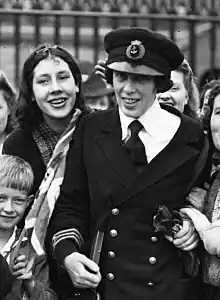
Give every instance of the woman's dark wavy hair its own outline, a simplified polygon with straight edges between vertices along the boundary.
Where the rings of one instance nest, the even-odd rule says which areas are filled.
[[[203,86],[201,91],[200,94],[200,105],[201,109],[203,107],[205,95],[207,91],[213,89],[216,85],[220,85],[220,80],[218,79],[214,79],[208,82]]]
[[[213,146],[212,134],[211,133],[211,128],[210,124],[211,122],[211,118],[213,111],[214,103],[215,99],[219,94],[220,96],[220,82],[219,84],[214,86],[211,90],[208,97],[208,101],[205,105],[205,107],[203,115],[201,117],[201,121],[203,128],[207,134],[210,141]]]
[[[199,83],[199,87],[200,93],[205,85],[206,84],[212,81],[212,80],[216,80],[220,79],[220,68],[218,67],[213,67],[215,68],[210,68],[205,71],[200,77]]]
[[[172,87],[173,83],[172,80],[168,79],[164,76],[154,76],[155,80],[155,84],[157,89],[157,92],[160,93],[164,92],[168,90]],[[107,83],[111,84],[112,86],[113,82],[113,70],[108,68],[106,65],[105,74]]]
[[[58,57],[65,61],[68,65],[72,73],[75,80],[76,85],[79,87],[79,91],[76,95],[76,100],[74,108],[78,108],[84,111],[84,103],[83,98],[81,92],[81,73],[78,66],[73,57],[68,51],[61,47],[56,45],[50,44],[43,44],[36,48],[30,55],[24,63],[20,83],[16,110],[15,114],[18,120],[19,124],[22,128],[29,128],[30,130],[37,126],[43,118],[42,113],[37,104],[36,101],[32,101],[33,97],[32,83],[33,79],[33,73],[35,68],[39,62],[50,57],[54,58]]]

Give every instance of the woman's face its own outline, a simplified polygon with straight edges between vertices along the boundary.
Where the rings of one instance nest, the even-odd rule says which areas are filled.
[[[0,134],[4,133],[7,125],[8,119],[8,117],[10,113],[9,109],[4,96],[4,91],[0,90]]]
[[[75,80],[67,63],[62,59],[58,57],[49,57],[39,62],[35,68],[34,73],[32,86],[33,90],[34,101],[36,101],[39,107],[42,112],[45,119],[64,119],[69,117],[74,107],[76,99],[76,94],[79,90],[76,85]]]
[[[215,148],[219,151],[220,151],[220,95],[217,95],[214,100],[213,110],[212,113],[210,122],[211,132]]]
[[[184,82],[184,76],[182,72],[178,71],[172,71],[171,74],[171,79],[173,82],[173,86],[167,91],[163,93],[158,94],[157,97],[160,103],[163,103],[167,105],[172,106],[179,110],[179,111],[183,113],[185,105],[188,103],[189,98],[188,93],[185,87]]]

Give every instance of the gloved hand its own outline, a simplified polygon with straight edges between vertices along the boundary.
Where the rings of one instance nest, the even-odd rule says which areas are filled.
[[[160,205],[157,214],[154,216],[153,223],[156,232],[162,232],[167,239],[175,245],[179,249],[179,253],[182,260],[183,265],[185,272],[188,276],[193,277],[197,276],[199,269],[199,265],[200,263],[195,251],[192,250],[197,246],[198,240],[197,233],[195,236],[195,231],[194,226],[188,216],[181,213],[177,211],[173,211],[172,214],[165,205]]]

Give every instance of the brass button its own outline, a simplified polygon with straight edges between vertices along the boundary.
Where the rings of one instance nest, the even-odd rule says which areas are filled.
[[[118,233],[117,234],[117,230],[113,229],[111,229],[110,232],[111,237],[116,237]]]
[[[115,216],[119,214],[119,209],[115,208],[113,209],[112,210],[112,215],[116,215]]]
[[[111,251],[108,252],[108,257],[110,258],[114,258],[115,256],[115,252]]]
[[[150,281],[148,283],[149,288],[150,287],[154,286],[154,283]]]
[[[155,264],[157,260],[156,259],[155,257],[150,257],[149,259],[149,263],[153,265],[154,264]]]
[[[114,274],[110,273],[107,274],[107,279],[111,281],[114,280],[115,277]]]
[[[154,236],[152,236],[151,239],[152,242],[154,243],[158,241],[158,238]]]

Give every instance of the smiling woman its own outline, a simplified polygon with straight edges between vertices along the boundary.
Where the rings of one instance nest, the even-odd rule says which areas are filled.
[[[171,79],[173,83],[172,87],[164,93],[160,93],[157,95],[159,102],[167,105],[172,106],[179,110],[181,112],[197,120],[199,116],[199,106],[200,102],[199,97],[199,93],[198,89],[196,85],[195,78],[192,70],[189,64],[185,58],[181,65],[175,70],[171,71]]]
[[[27,59],[24,64],[21,77],[21,81],[18,93],[18,101],[16,111],[19,127],[14,130],[6,139],[3,147],[3,153],[21,157],[31,165],[34,175],[34,182],[31,194],[43,195],[41,182],[45,183],[44,179],[51,170],[59,171],[60,179],[62,179],[62,172],[64,172],[66,150],[58,157],[58,151],[54,151],[56,145],[63,145],[62,149],[67,149],[72,141],[72,134],[80,117],[85,113],[83,99],[81,95],[81,73],[72,55],[63,48],[59,46],[45,44],[37,48]],[[48,261],[51,266],[51,273],[54,279],[57,275],[56,265],[52,258],[47,255]],[[48,167],[51,157],[56,158],[56,167]],[[56,188],[59,189],[59,184],[56,182]],[[23,225],[24,217],[19,225]],[[62,156],[62,163],[58,160]],[[35,198],[38,203],[41,199]],[[54,171],[49,174],[55,174]],[[57,287],[55,282],[54,287]]]
[[[220,155],[219,156],[220,150],[220,83],[215,85],[211,88],[211,89],[208,96],[206,104],[206,109],[201,119],[204,130],[206,131],[209,138],[213,153],[218,162],[219,161]]]
[[[220,251],[220,239],[219,241],[220,233],[219,227],[220,203],[219,193],[220,185],[220,82],[216,81],[209,90],[205,105],[206,106],[201,117],[202,124],[204,129],[207,134],[210,144],[209,156],[211,167],[210,177],[206,179],[209,183],[209,188],[205,200],[203,212],[212,224],[206,229],[202,239],[205,247],[201,257],[201,267],[203,279],[206,284],[202,300],[214,300],[220,298],[220,279],[219,275],[220,265],[219,255]]]
[[[19,156],[26,160],[31,166],[34,172],[35,180],[34,178],[33,194],[37,191],[44,176],[47,165],[51,157],[56,144],[74,115],[78,115],[79,110],[84,111],[83,100],[81,94],[81,73],[72,55],[63,48],[55,45],[46,44],[38,47],[26,60],[23,67],[18,96],[18,100],[16,114],[19,124],[19,128],[14,131],[5,141],[3,149],[3,153]]]

